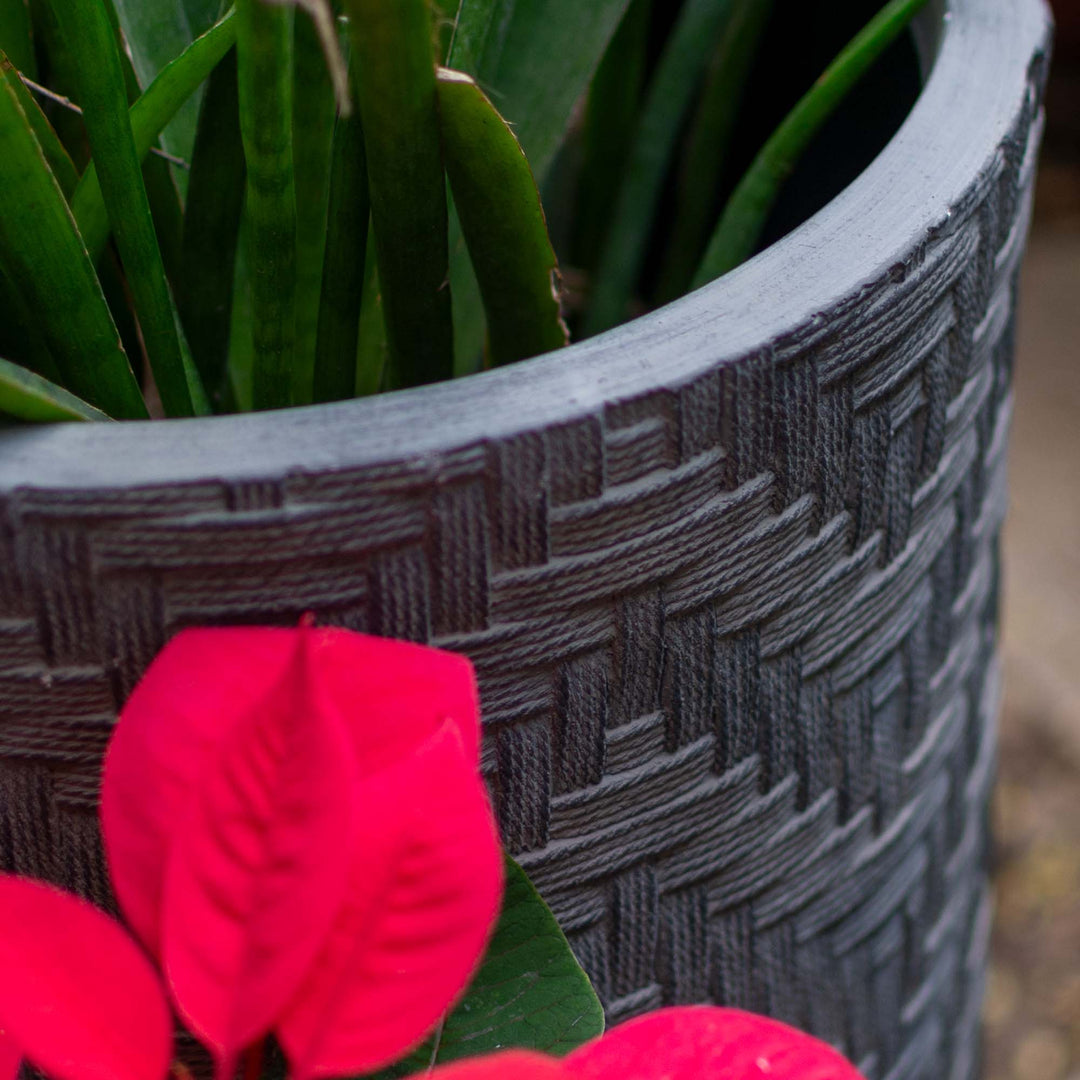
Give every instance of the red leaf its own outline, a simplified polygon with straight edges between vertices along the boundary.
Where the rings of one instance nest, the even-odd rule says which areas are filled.
[[[430,1075],[430,1080],[570,1080],[560,1060],[540,1053],[518,1050],[509,1050],[492,1055],[465,1060],[437,1068]],[[633,1080],[628,1077],[623,1080]]]
[[[475,765],[479,754],[479,714],[472,668],[465,658],[422,646],[361,635],[338,629],[283,629],[262,627],[188,630],[177,635],[155,659],[124,708],[106,758],[100,812],[114,890],[130,925],[155,955],[160,955],[160,924],[166,860],[190,810],[189,802],[214,748],[240,718],[248,714],[286,670],[300,634],[308,635],[314,681],[323,687],[328,700],[338,708],[354,744],[358,770],[364,776],[406,756],[448,720],[458,728],[466,758]]]
[[[458,725],[449,722],[412,756],[364,778],[358,785],[358,827],[347,901],[315,966],[276,1028],[297,1080],[370,1071],[397,1058],[419,1042],[451,1005],[477,966],[498,909],[502,880],[502,864],[494,820],[469,748],[463,751]]]
[[[478,768],[480,737],[478,697],[471,663],[461,655],[406,642],[368,636],[334,628],[312,630],[313,661],[332,700],[339,706],[353,739],[361,775],[377,772],[413,751],[449,721],[458,729],[466,759]]]
[[[15,1043],[11,1041],[4,1029],[0,1027],[0,1080],[15,1080],[18,1076],[22,1055]]]
[[[160,922],[166,863],[174,836],[182,830],[193,791],[211,751],[234,724],[251,711],[283,673],[295,649],[296,631],[280,629],[192,629],[178,634],[153,661],[123,709],[105,759],[101,798],[102,828],[112,884],[129,925],[155,955],[160,956]]]
[[[346,730],[321,689],[318,673],[310,668],[306,631],[291,638],[294,654],[280,682],[238,722],[234,723],[204,762],[197,795],[183,831],[174,842],[168,864],[162,926],[162,953],[173,996],[186,1025],[214,1051],[225,1070],[242,1048],[267,1032],[306,974],[344,900],[353,813],[355,769]]]
[[[171,1019],[158,979],[147,959],[119,924],[91,905],[43,883],[0,874],[0,1015],[0,1026],[21,1053],[55,1080],[164,1080],[169,1063],[172,1036]],[[0,1076],[7,1070],[11,1046],[1,1051]]]
[[[859,1072],[829,1045],[777,1021],[737,1010],[701,1006],[669,1008],[624,1023],[592,1042],[572,1052],[565,1060],[566,1071],[575,1080],[861,1080]]]

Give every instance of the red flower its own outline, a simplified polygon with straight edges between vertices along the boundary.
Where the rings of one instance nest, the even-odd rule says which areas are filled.
[[[470,664],[463,658],[428,648],[336,630],[303,628],[191,630],[178,635],[154,661],[124,709],[105,763],[101,818],[114,888],[128,921],[164,967],[171,993],[185,1023],[214,1051],[221,1073],[230,1071],[238,1052],[273,1029],[286,1049],[296,1079],[374,1069],[395,1059],[421,1040],[464,987],[482,953],[500,901],[502,871],[497,835],[479,772],[479,708]]]
[[[20,1059],[24,1056],[56,1080],[162,1080],[168,1067],[172,1038],[171,1018],[155,971],[120,925],[91,905],[43,883],[0,874],[0,1023],[0,1080],[15,1078]]]
[[[430,1080],[497,1080],[506,1076],[518,1080],[863,1080],[855,1068],[829,1045],[777,1021],[733,1009],[693,1006],[664,1009],[623,1024],[560,1060],[538,1054],[510,1051],[480,1059],[468,1060],[434,1070]]]

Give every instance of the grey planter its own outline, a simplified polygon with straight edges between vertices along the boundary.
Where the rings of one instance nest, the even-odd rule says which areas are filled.
[[[986,807],[995,754],[997,535],[1002,516],[1015,283],[1028,218],[1049,23],[1039,0],[951,0],[922,26],[932,74],[909,120],[873,166],[820,214],[728,278],[629,326],[561,353],[452,385],[289,413],[204,421],[10,430],[0,433],[0,862],[107,900],[94,816],[98,764],[118,705],[169,635],[188,624],[287,621],[312,608],[323,621],[467,651],[480,670],[487,733],[485,758],[505,835],[566,924],[614,1019],[667,1003],[713,999],[774,1013],[842,1045],[872,1078],[973,1077],[989,914],[985,893]]]

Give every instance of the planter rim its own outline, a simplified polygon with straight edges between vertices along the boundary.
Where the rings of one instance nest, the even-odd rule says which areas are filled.
[[[246,480],[431,457],[462,448],[577,420],[609,403],[632,399],[663,385],[673,390],[710,370],[771,351],[779,357],[826,327],[826,314],[847,305],[892,268],[902,274],[922,237],[947,234],[953,212],[971,197],[972,180],[988,170],[1027,89],[1030,58],[1046,39],[1050,19],[1043,0],[945,0],[937,54],[924,87],[904,124],[882,152],[842,193],[798,228],[725,277],[641,318],[558,352],[461,380],[340,403],[194,420],[29,426],[0,430],[0,491],[21,488],[120,488],[191,482],[214,476]]]

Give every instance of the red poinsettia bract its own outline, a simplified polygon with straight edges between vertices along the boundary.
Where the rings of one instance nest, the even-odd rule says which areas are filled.
[[[153,967],[122,926],[94,906],[41,882],[0,874],[0,1035],[0,1080],[13,1080],[24,1056],[55,1080],[163,1080],[171,1055],[172,1023],[165,997]]]
[[[863,1080],[857,1070],[832,1047],[778,1021],[733,1009],[701,1006],[667,1008],[625,1023],[561,1059],[531,1052],[511,1051],[435,1069],[429,1080],[617,1080]]]
[[[179,634],[154,661],[124,709],[107,755],[102,784],[102,824],[112,884],[129,923],[163,969],[173,1001],[186,1025],[214,1052],[222,1076],[231,1072],[239,1052],[272,1031],[280,1038],[296,1080],[372,1070],[395,1059],[423,1038],[460,993],[480,959],[499,905],[502,869],[497,834],[479,771],[478,705],[471,667],[464,658],[424,647],[331,629],[196,629]]]

